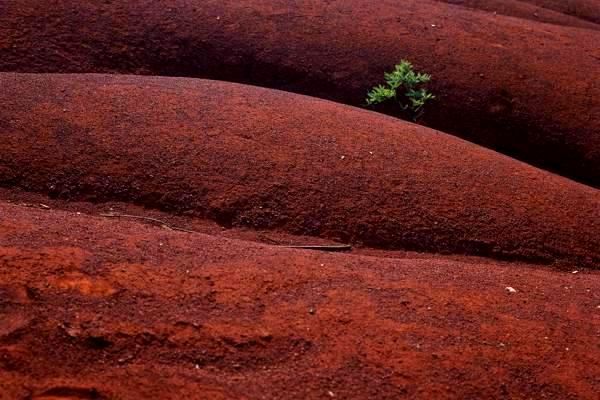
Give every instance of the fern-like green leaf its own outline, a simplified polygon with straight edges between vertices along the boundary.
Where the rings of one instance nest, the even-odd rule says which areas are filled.
[[[369,105],[379,104],[391,99],[396,100],[403,111],[410,112],[415,120],[421,116],[423,112],[423,108],[427,102],[436,98],[422,86],[431,80],[431,75],[424,73],[418,73],[414,71],[411,63],[406,60],[401,60],[401,62],[395,66],[393,71],[384,73],[385,85],[378,85],[368,92],[366,102]]]

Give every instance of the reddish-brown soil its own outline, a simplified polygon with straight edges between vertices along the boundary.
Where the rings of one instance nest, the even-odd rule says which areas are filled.
[[[521,1],[545,8],[550,10],[554,10],[564,14],[574,16],[578,18],[588,20],[596,23],[600,23],[600,1],[596,0],[521,0]]]
[[[62,0],[0,1],[0,400],[223,399],[599,399],[600,371],[600,190],[600,149],[600,0],[130,0],[126,1]],[[367,90],[403,57],[435,76],[431,88],[437,97],[422,122],[471,141],[380,114],[289,92],[308,94],[360,106]],[[136,75],[171,75],[228,80],[284,89],[288,92],[211,80]],[[566,176],[560,176],[518,161],[509,155]],[[79,72],[125,73],[135,75],[99,75]]]
[[[290,250],[203,235],[174,232],[130,221],[105,219],[72,212],[34,209],[0,202],[0,399],[192,399],[452,399],[505,398],[598,399],[600,367],[600,273],[591,271],[563,272],[524,265],[432,258],[385,258]]]
[[[436,0],[456,6],[460,6],[503,15],[527,19],[537,22],[541,22],[596,30],[600,29],[600,1],[596,0],[533,0],[529,1],[525,0]]]
[[[71,0],[49,3],[39,0],[0,3],[0,70],[51,72],[120,72],[207,77],[252,83],[304,93],[357,105],[363,102],[366,91],[403,57],[434,76],[431,88],[438,98],[427,110],[424,123],[598,187],[600,183],[600,88],[597,77],[600,73],[600,33],[592,29],[583,29],[539,23],[425,0],[351,0],[290,2],[286,0],[212,0],[191,2],[179,0],[132,0],[125,2],[102,2],[87,0]],[[562,2],[569,5],[576,4],[577,10],[572,12],[545,0],[545,7],[593,20],[598,1]]]
[[[47,75],[0,73],[0,128],[0,184],[48,194],[62,199],[99,201],[118,200],[212,219],[226,227],[246,226],[261,229],[279,229],[293,234],[312,235],[380,248],[475,255],[592,267],[600,267],[600,192],[440,132],[378,114],[304,96],[243,85],[192,79],[102,75]]]
[[[109,201],[100,203],[94,203],[86,201],[75,201],[52,198],[39,193],[28,192],[12,188],[0,188],[0,202],[30,208],[44,210],[57,210],[86,215],[118,220],[135,221],[151,226],[174,230],[182,229],[189,232],[204,234],[221,238],[255,242],[285,248],[295,248],[308,245],[327,246],[339,246],[340,243],[326,238],[304,235],[295,235],[285,231],[276,229],[265,230],[242,227],[232,227],[226,228],[217,224],[214,220],[190,215],[181,215],[170,212],[141,206],[130,203]],[[484,257],[465,255],[454,255],[450,254],[438,255],[422,252],[399,250],[389,250],[355,246],[348,250],[330,250],[332,252],[390,258],[407,258],[416,259],[423,258],[442,257],[446,260],[496,264],[502,261]],[[570,271],[570,268],[561,268],[562,271]],[[571,269],[578,266],[571,265]]]

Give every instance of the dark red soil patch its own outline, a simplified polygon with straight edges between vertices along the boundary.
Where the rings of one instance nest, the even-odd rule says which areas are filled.
[[[109,201],[100,203],[94,203],[83,201],[69,201],[56,198],[51,198],[43,194],[32,192],[27,192],[14,188],[8,189],[0,187],[0,202],[13,205],[41,210],[57,210],[109,219],[115,218],[139,223],[168,230],[179,229],[226,239],[232,239],[255,242],[285,248],[292,246],[312,245],[323,246],[341,246],[341,243],[326,238],[306,235],[295,235],[280,229],[256,229],[237,226],[227,228],[218,224],[212,220],[188,214],[177,214],[153,208],[149,208],[129,203]],[[431,253],[411,251],[378,249],[366,247],[354,246],[348,251],[342,251],[346,254],[363,255],[390,258],[408,258],[415,259],[432,257]],[[500,261],[482,257],[446,254],[443,259],[469,263],[488,263],[496,264]],[[106,217],[109,215],[120,215],[124,217]],[[570,266],[564,265],[562,270],[568,270]]]
[[[11,204],[38,209],[47,210],[51,209],[108,218],[117,218],[127,220],[133,220],[153,226],[168,229],[181,229],[229,239],[234,239],[257,242],[272,245],[286,246],[319,245],[339,246],[343,244],[325,238],[310,236],[293,235],[288,232],[276,229],[265,230],[248,228],[241,226],[225,227],[212,220],[188,214],[177,214],[153,208],[148,208],[134,204],[122,202],[108,201],[100,203],[94,203],[82,201],[68,201],[57,198],[51,198],[43,194],[13,189],[0,188],[0,201]],[[430,257],[431,255],[422,253],[405,251],[393,251],[384,253],[386,257]],[[361,254],[380,254],[381,251],[367,248],[352,248],[351,252]],[[464,260],[464,256],[456,256],[451,259]],[[477,258],[479,262],[485,262],[485,258]],[[109,215],[114,215],[114,217],[105,217]],[[474,257],[466,257],[470,260]]]
[[[456,6],[460,6],[492,13],[526,19],[533,21],[573,27],[598,30],[600,27],[595,21],[600,22],[600,3],[596,0],[573,0],[569,1],[559,0],[541,0],[537,1],[515,0],[436,0]]]
[[[0,4],[0,70],[31,72],[117,72],[206,77],[252,83],[314,95],[356,105],[362,104],[367,90],[382,79],[382,74],[402,58],[409,58],[419,68],[433,74],[432,89],[439,97],[427,112],[425,123],[535,164],[596,186],[600,186],[600,86],[597,78],[600,74],[600,33],[594,30],[570,28],[499,16],[425,0],[351,0],[302,2],[249,0],[215,0],[198,2],[142,0],[107,2],[72,0],[57,2],[50,7],[42,0],[17,1]]]
[[[596,0],[522,0],[523,2],[533,4],[551,10],[553,10],[582,19],[598,23],[600,23],[600,2]]]
[[[109,220],[52,210],[46,211],[0,203],[0,399],[39,399],[58,398],[85,399],[196,398],[227,399],[405,398],[424,399],[511,398],[595,399],[599,390],[598,337],[600,326],[600,275],[596,272],[561,272],[522,265],[456,262],[439,257],[424,259],[391,259],[288,250],[196,234],[171,232],[133,222]]]
[[[213,219],[223,226],[280,230],[382,248],[477,255],[551,263],[556,262],[597,267],[600,262],[600,192],[548,173],[451,136],[385,116],[321,100],[260,88],[219,82],[177,78],[124,77],[95,75],[57,75],[4,74],[0,75],[1,94],[0,184],[71,200],[122,201]]]

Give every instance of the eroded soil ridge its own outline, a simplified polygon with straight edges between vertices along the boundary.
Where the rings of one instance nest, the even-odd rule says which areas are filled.
[[[204,80],[101,75],[0,74],[3,139],[0,143],[0,183],[65,199],[98,201],[117,200],[214,219],[225,227],[242,226],[263,229],[277,228],[293,233],[326,237],[381,248],[467,254],[542,262],[572,263],[593,267],[598,266],[600,250],[600,192],[443,133],[381,115],[317,99],[262,88]]]

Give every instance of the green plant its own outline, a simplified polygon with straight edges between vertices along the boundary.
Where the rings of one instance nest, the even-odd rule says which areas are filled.
[[[425,84],[429,82],[431,78],[429,74],[415,72],[411,63],[405,60],[401,60],[400,64],[397,64],[392,72],[384,74],[386,85],[378,85],[368,92],[366,101],[367,105],[376,105],[391,100],[396,101],[404,112],[408,113],[415,121],[422,116],[425,104],[436,97],[425,89]]]

